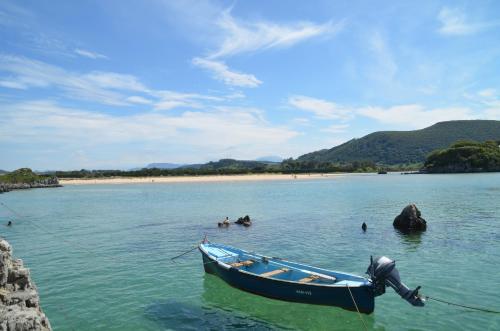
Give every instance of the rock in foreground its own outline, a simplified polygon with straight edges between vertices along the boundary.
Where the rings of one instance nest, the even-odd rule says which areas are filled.
[[[6,241],[0,238],[0,331],[47,331],[52,330],[49,321],[43,312],[40,306],[37,288],[31,279],[29,269],[24,267],[22,260],[18,259],[12,260],[12,250],[10,244]]]
[[[415,204],[410,204],[403,209],[400,215],[399,215],[394,219],[393,226],[399,230],[404,232],[425,231],[426,229],[426,221],[421,217],[421,213],[418,209]]]

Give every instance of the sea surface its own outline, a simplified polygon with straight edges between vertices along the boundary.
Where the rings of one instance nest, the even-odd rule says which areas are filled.
[[[210,240],[273,256],[277,256],[326,268],[364,275],[371,256],[385,255],[395,259],[403,281],[412,288],[421,284],[423,294],[458,303],[500,310],[500,174],[492,174],[442,175],[356,175],[306,180],[207,183],[89,185],[19,191],[0,195],[0,201],[16,212],[16,216],[0,205],[0,235],[8,239],[13,246],[15,256],[23,259],[39,289],[43,309],[56,330],[363,330],[363,324],[358,314],[337,308],[284,302],[264,298],[232,288],[216,277],[204,274],[200,253],[194,251],[173,262],[169,259],[192,248],[207,235]],[[490,314],[430,301],[422,308],[412,307],[389,288],[386,294],[377,298],[375,312],[361,317],[369,330],[500,330],[500,314]],[[428,231],[420,235],[404,236],[393,230],[392,221],[408,203],[416,203],[428,223]],[[255,224],[248,228],[233,225],[227,229],[218,229],[216,223],[227,216],[232,219],[249,214]],[[10,219],[15,220],[12,227],[3,226]],[[368,231],[363,233],[360,226],[367,222]]]

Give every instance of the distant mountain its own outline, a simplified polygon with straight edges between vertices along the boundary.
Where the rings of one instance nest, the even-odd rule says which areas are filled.
[[[150,163],[152,164],[148,164],[145,168],[150,169],[154,168],[161,169],[175,169],[184,166],[183,164],[167,163]]]
[[[283,161],[283,158],[279,156],[274,155],[270,155],[268,156],[264,156],[256,159],[255,161],[268,162],[272,162],[279,163]]]
[[[488,120],[461,120],[440,122],[424,129],[411,131],[383,131],[375,132],[358,139],[354,139],[335,147],[306,154],[299,157],[296,161],[307,162],[323,162],[346,163],[357,161],[371,161],[376,163],[389,165],[423,163],[428,154],[434,150],[445,148],[460,140],[470,140],[477,141],[500,140],[500,121]]]
[[[2,170],[0,168],[0,175],[8,173],[8,171]]]

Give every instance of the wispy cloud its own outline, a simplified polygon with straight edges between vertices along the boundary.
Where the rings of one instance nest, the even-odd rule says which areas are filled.
[[[471,22],[468,18],[464,10],[459,8],[455,8],[443,7],[440,11],[437,17],[441,24],[438,30],[439,34],[450,36],[461,36],[474,34],[482,30],[496,26],[500,25],[500,20],[493,21],[481,22]]]
[[[147,87],[136,77],[132,75],[112,72],[96,71],[81,73],[70,71],[39,61],[12,55],[0,54],[0,71],[8,74],[0,77],[0,87],[13,89],[50,88],[62,91],[62,97],[82,100],[115,106],[127,106],[135,104],[150,105],[157,110],[167,110],[180,107],[189,108],[200,108],[204,105],[199,101],[210,102],[221,102],[230,98],[192,93],[182,93],[173,91],[152,89]]]
[[[289,105],[302,110],[312,113],[316,118],[330,120],[337,119],[341,119],[345,121],[354,119],[360,116],[370,118],[382,124],[395,125],[401,128],[422,128],[436,123],[442,121],[476,119],[481,118],[486,119],[497,118],[492,116],[499,112],[495,109],[500,109],[500,102],[496,98],[493,90],[488,89],[481,92],[488,96],[482,98],[482,104],[488,107],[486,110],[476,110],[472,108],[464,107],[448,107],[436,108],[428,107],[418,104],[405,104],[386,107],[374,106],[343,106],[327,100],[319,99],[303,96],[294,96],[289,99]],[[348,123],[334,124],[321,130],[325,132],[338,133],[342,132],[348,127]],[[480,100],[475,100],[479,104]]]
[[[321,24],[309,22],[280,23],[269,22],[261,20],[257,21],[246,21],[237,19],[232,16],[230,9],[226,9],[220,16],[216,23],[221,30],[223,36],[222,41],[216,50],[209,55],[211,59],[230,56],[238,54],[274,48],[280,48],[289,47],[296,44],[315,37],[328,35],[332,35],[341,30],[344,24],[343,22],[335,23],[331,21]]]
[[[392,124],[401,125],[405,127],[422,128],[441,121],[475,119],[479,116],[469,108],[461,107],[437,108],[426,108],[417,104],[410,104],[408,105],[399,105],[385,108],[383,107],[365,107],[359,108],[355,111],[360,115],[374,119],[385,124]]]
[[[318,118],[323,119],[348,119],[352,115],[349,109],[344,108],[332,102],[325,100],[300,95],[291,96],[288,100],[288,104],[298,109],[312,113]]]
[[[398,65],[397,65],[391,50],[386,39],[380,31],[375,31],[369,36],[368,41],[368,46],[374,57],[375,63],[369,68],[368,72],[371,78],[379,82],[389,83],[389,84],[393,83],[394,78],[398,71]]]
[[[348,124],[341,124],[337,125],[331,125],[328,127],[320,130],[323,132],[332,133],[341,133],[346,132],[346,131],[349,126]]]
[[[216,19],[215,24],[217,28],[215,32],[219,37],[214,50],[204,57],[197,57],[193,59],[193,64],[210,71],[215,79],[219,80],[230,86],[249,87],[256,87],[263,83],[252,74],[243,73],[232,70],[220,59],[229,57],[244,53],[251,53],[264,50],[289,47],[312,38],[323,36],[331,36],[339,32],[345,26],[343,21],[337,23],[330,21],[320,24],[305,21],[286,23],[278,23],[261,20],[248,20],[238,19],[233,16],[230,8],[223,11]]]
[[[0,122],[0,141],[24,147],[32,146],[34,137],[48,149],[81,150],[88,154],[94,153],[94,166],[109,157],[109,153],[115,153],[113,146],[127,146],[116,159],[115,167],[123,163],[121,159],[132,153],[144,154],[145,149],[163,150],[161,158],[184,162],[197,162],[210,156],[223,157],[226,150],[230,149],[234,151],[233,157],[252,158],[276,152],[281,146],[299,133],[284,127],[271,125],[262,118],[263,113],[257,109],[235,108],[221,108],[208,111],[186,111],[178,115],[151,111],[146,113],[125,115],[115,115],[63,107],[53,102],[43,100],[4,105]],[[172,150],[176,151],[175,160],[169,154]],[[72,166],[79,167],[78,160],[73,160]]]
[[[102,54],[95,52],[94,52],[87,50],[77,48],[73,50],[75,51],[74,52],[79,55],[85,57],[92,59],[108,59],[108,57]]]
[[[247,87],[253,88],[258,86],[263,83],[254,76],[255,75],[242,73],[230,70],[228,66],[222,62],[200,58],[194,58],[192,62],[195,65],[210,71],[213,75],[215,79],[219,80],[230,86]]]
[[[134,96],[127,97],[126,100],[127,101],[131,103],[138,104],[149,105],[153,103],[153,101],[149,99],[145,98],[141,96],[137,96],[133,95]]]

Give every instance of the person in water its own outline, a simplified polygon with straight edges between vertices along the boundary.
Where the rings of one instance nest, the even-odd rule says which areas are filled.
[[[12,221],[8,221],[7,226],[11,226],[12,225]]]
[[[230,224],[229,219],[227,216],[223,222],[224,225],[229,225]]]

